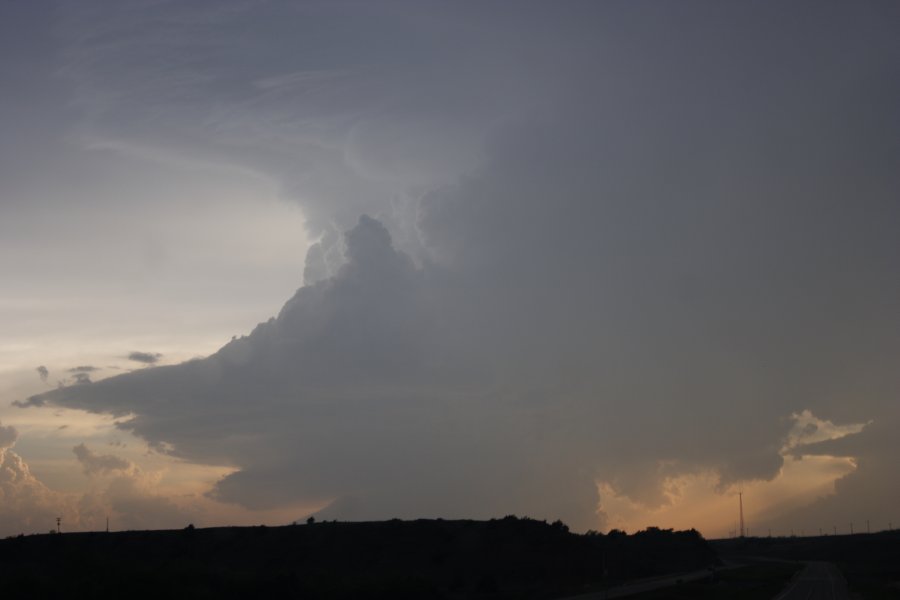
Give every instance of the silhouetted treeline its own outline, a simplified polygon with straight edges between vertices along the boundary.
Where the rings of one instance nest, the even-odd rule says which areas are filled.
[[[651,527],[631,535],[615,530],[604,536],[596,536],[596,543],[604,550],[609,576],[615,579],[632,579],[652,576],[664,573],[688,571],[719,563],[717,556],[698,532],[694,530],[676,532],[670,529],[660,529]],[[597,534],[587,534],[589,538]]]
[[[652,529],[632,535],[621,533],[576,535],[563,524],[508,517],[489,521],[455,521],[431,520],[352,523],[325,522],[281,527],[222,528],[25,536],[0,541],[0,573],[5,597],[159,598],[165,595],[196,598],[276,597],[281,598],[550,598],[625,579],[702,568],[716,561],[714,553],[698,533]]]

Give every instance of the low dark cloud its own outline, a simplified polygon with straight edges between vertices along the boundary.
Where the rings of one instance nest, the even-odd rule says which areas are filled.
[[[117,471],[125,471],[134,469],[134,465],[129,461],[113,455],[98,455],[82,443],[72,448],[72,450],[87,475],[99,475]]]
[[[74,384],[79,385],[89,384],[92,383],[92,380],[89,373],[85,372],[75,372],[72,377]]]
[[[0,450],[12,447],[18,438],[18,432],[13,426],[3,426],[0,422]]]
[[[78,366],[73,368],[68,369],[68,372],[73,373],[86,373],[84,374],[95,372],[99,370],[99,368],[94,366],[87,365]]]
[[[21,408],[36,407],[46,406],[44,400],[36,396],[32,396],[25,400],[16,400],[12,402],[12,406]],[[63,387],[61,384],[59,388]]]
[[[128,360],[150,365],[156,364],[162,357],[162,354],[137,351],[133,351],[127,356]]]
[[[36,368],[42,382],[47,382],[49,375],[49,371],[46,366],[41,365]]]

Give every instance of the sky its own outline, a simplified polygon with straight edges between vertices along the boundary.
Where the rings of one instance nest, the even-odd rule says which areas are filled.
[[[299,519],[490,518],[512,514],[567,522],[575,531],[672,527],[723,538],[737,531],[739,492],[751,534],[886,529],[900,514],[900,110],[900,4],[887,0],[772,2],[501,2],[224,0],[214,3],[159,0],[54,2],[0,4],[0,392],[0,535],[49,531],[60,516],[66,531],[157,528],[291,522]]]

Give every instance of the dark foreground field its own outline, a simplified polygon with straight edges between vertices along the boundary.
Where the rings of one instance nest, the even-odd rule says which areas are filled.
[[[629,596],[633,600],[773,600],[785,587],[794,575],[804,567],[800,562],[773,562],[748,560],[743,562],[738,566],[718,570],[709,577],[693,581],[689,581],[650,592]]]
[[[852,596],[865,600],[878,600],[884,598],[900,599],[900,530],[870,534],[806,537],[749,538],[712,541],[711,544],[722,557],[751,556],[793,561],[797,560],[829,562],[835,564],[846,579]]]
[[[717,561],[714,553],[698,533],[652,529],[632,535],[574,535],[562,524],[510,517],[483,522],[430,520],[359,523],[321,523],[280,527],[247,527],[25,536],[0,540],[0,575],[4,598],[250,598],[552,598],[607,586],[629,579],[705,568]]]

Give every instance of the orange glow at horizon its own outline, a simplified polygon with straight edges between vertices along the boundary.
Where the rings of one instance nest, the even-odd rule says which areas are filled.
[[[608,517],[607,528],[632,532],[652,526],[679,530],[695,528],[707,538],[729,537],[738,528],[738,485],[731,486],[724,492],[717,491],[718,477],[712,470],[668,479],[664,485],[669,503],[657,508],[648,508],[619,493],[609,483],[599,482],[600,508]],[[785,462],[779,474],[770,481],[752,481],[742,483],[746,528],[753,534],[755,524],[810,503],[821,497],[833,494],[835,481],[853,471],[857,467],[851,457],[807,456],[801,459],[785,455]]]

